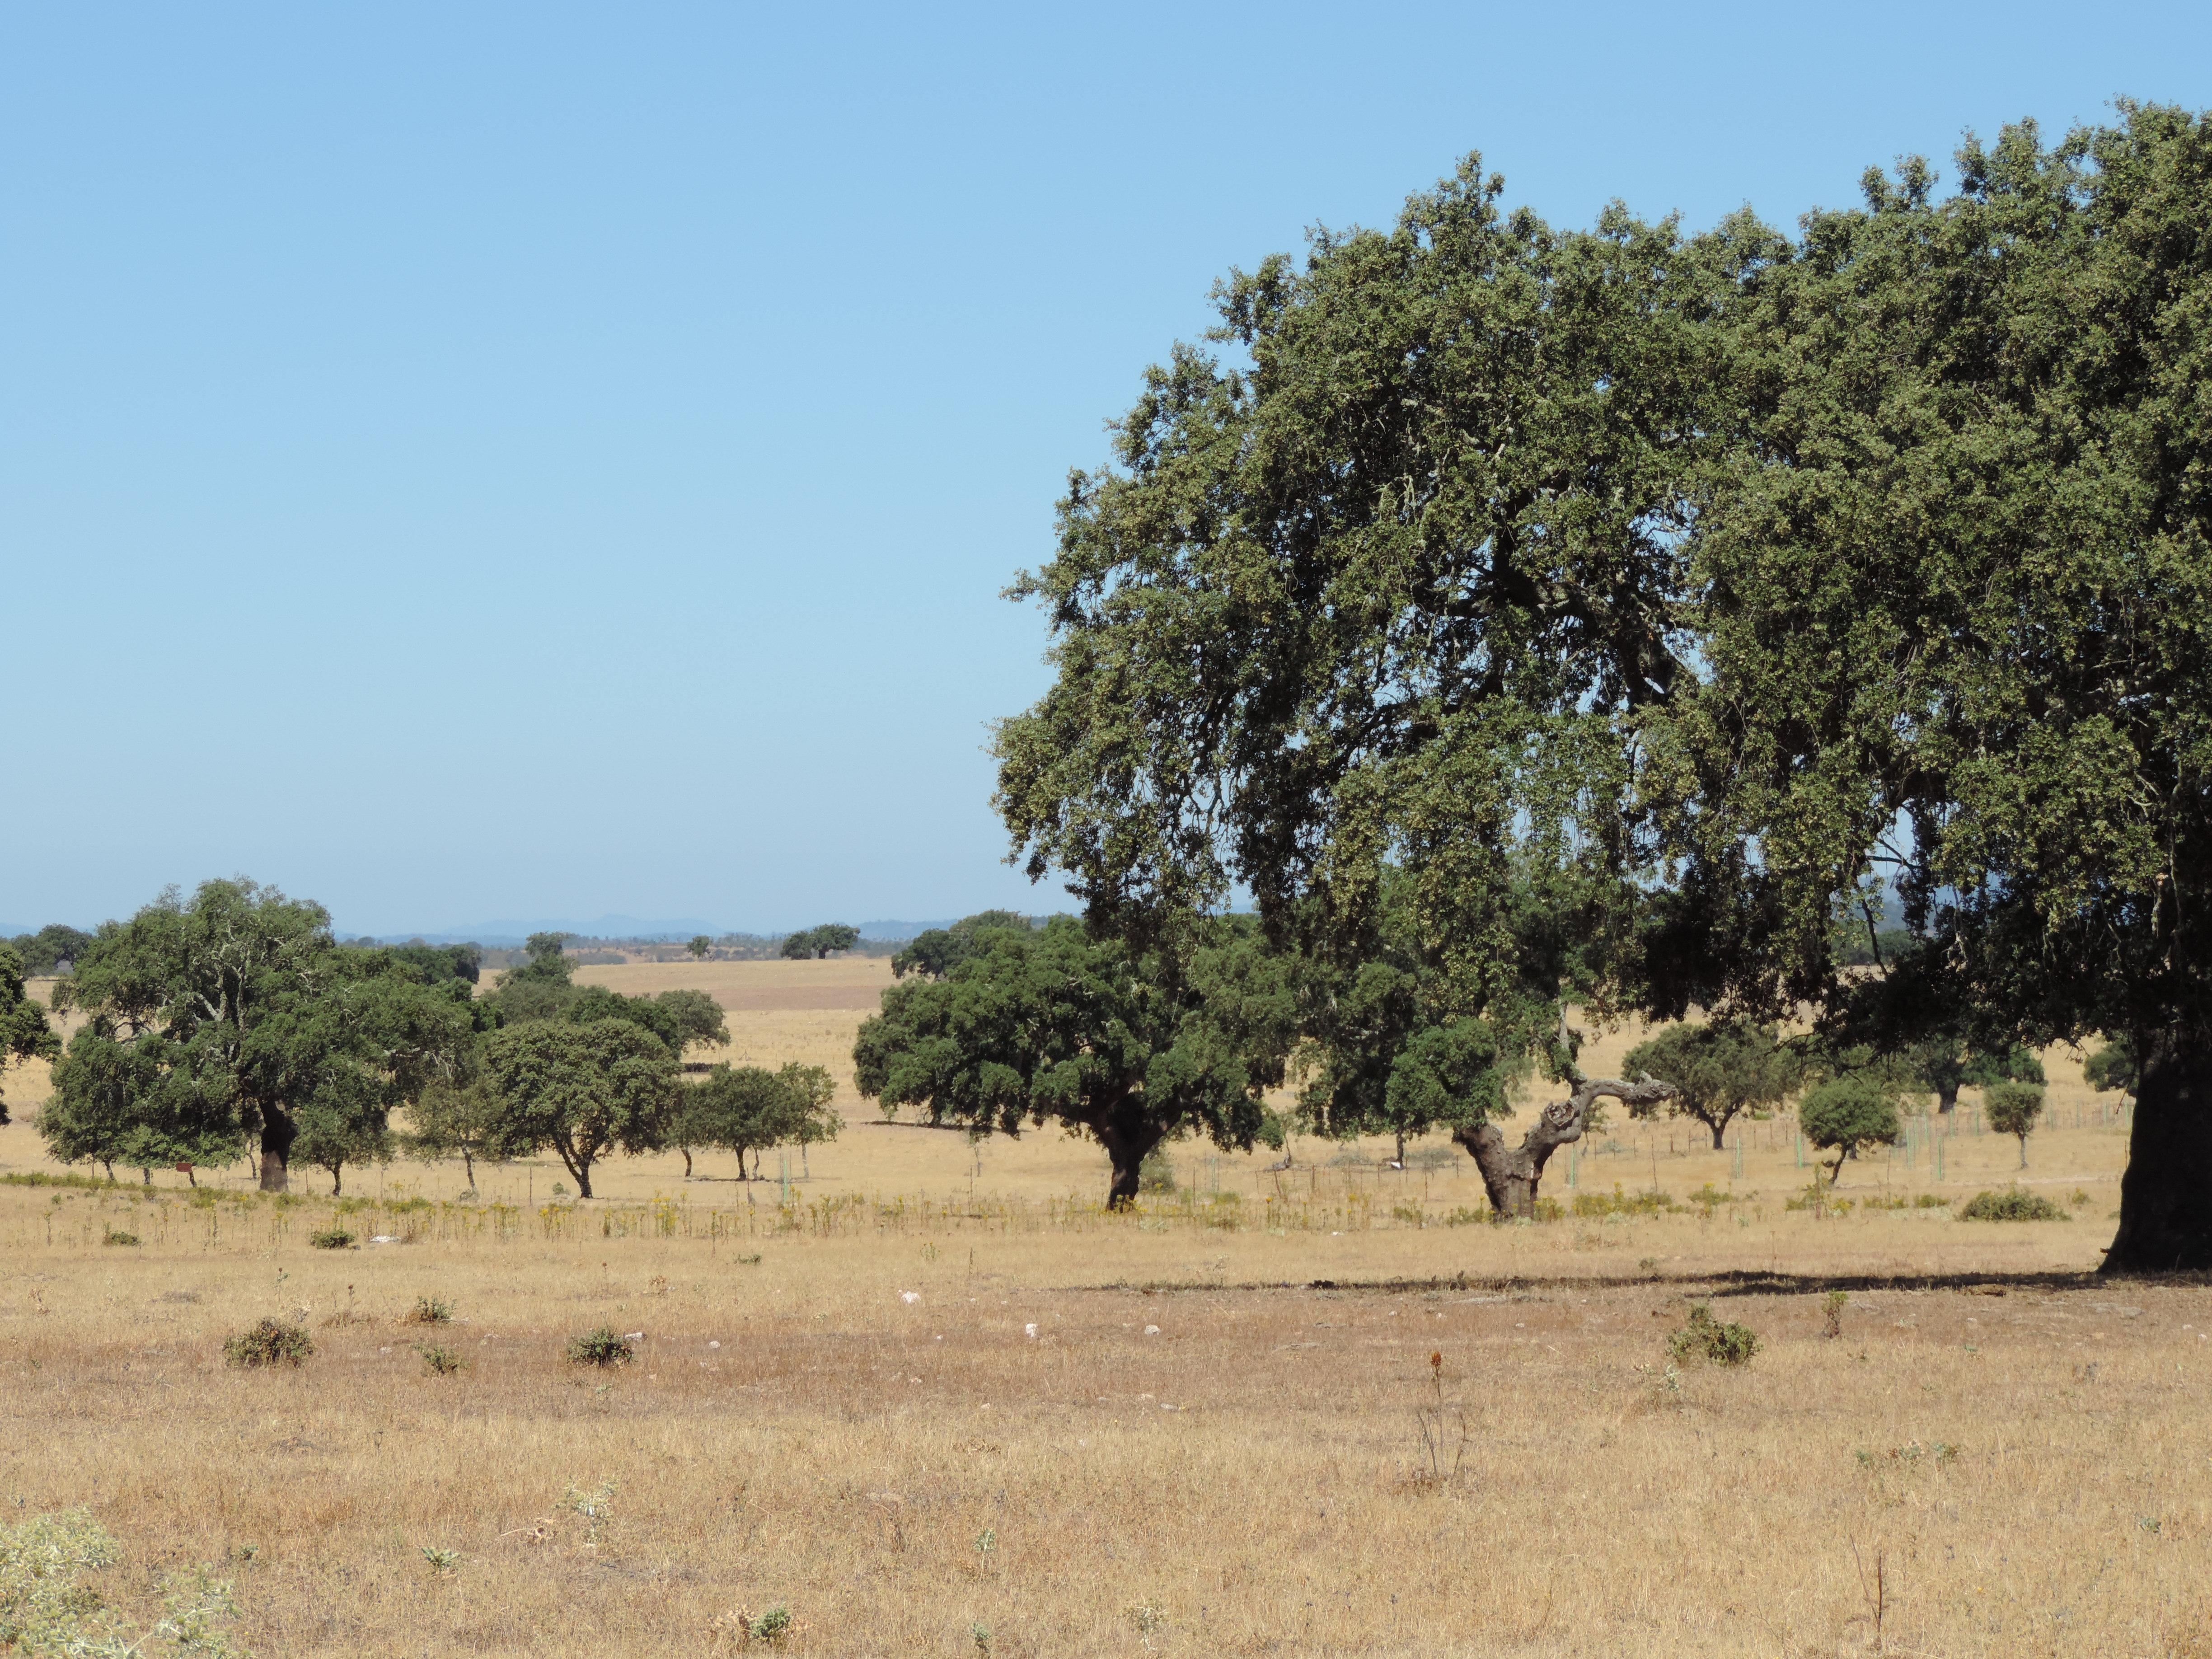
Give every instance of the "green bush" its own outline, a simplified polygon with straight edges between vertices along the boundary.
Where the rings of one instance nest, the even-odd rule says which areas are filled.
[[[135,1233],[110,1227],[106,1230],[103,1240],[103,1244],[108,1246],[137,1247],[143,1242]]]
[[[417,1297],[413,1309],[405,1316],[405,1322],[422,1324],[440,1324],[449,1322],[453,1316],[452,1304],[441,1297]]]
[[[567,1358],[571,1363],[611,1367],[626,1364],[634,1358],[634,1350],[629,1341],[612,1331],[610,1327],[602,1326],[569,1339],[566,1350]]]
[[[1164,1147],[1156,1149],[1140,1163],[1139,1184],[1140,1192],[1156,1194],[1173,1194],[1178,1188],[1172,1159]]]
[[[1978,1194],[1960,1209],[1960,1219],[1993,1221],[2040,1221],[2069,1219],[2065,1212],[2054,1203],[2039,1194],[2024,1192],[2015,1186],[2002,1193],[1985,1191]]]
[[[1729,1367],[1747,1365],[1758,1349],[1759,1339],[1747,1328],[1737,1323],[1715,1322],[1708,1304],[1698,1303],[1689,1307],[1686,1326],[1670,1335],[1668,1344],[1669,1354],[1678,1364],[1694,1358]]]
[[[237,1368],[298,1367],[314,1352],[313,1342],[303,1325],[272,1317],[261,1320],[256,1326],[226,1340],[223,1350],[226,1364]]]
[[[416,1350],[423,1361],[429,1374],[440,1376],[452,1376],[467,1368],[470,1361],[455,1349],[447,1346],[421,1343]]]
[[[1669,1212],[1674,1206],[1671,1195],[1656,1190],[1626,1194],[1617,1182],[1612,1194],[1577,1192],[1572,1201],[1572,1212],[1578,1218],[1595,1218],[1612,1216],[1654,1215]]]
[[[316,1231],[310,1235],[308,1241],[311,1247],[321,1249],[343,1249],[352,1247],[356,1242],[355,1234],[342,1228],[333,1227]]]

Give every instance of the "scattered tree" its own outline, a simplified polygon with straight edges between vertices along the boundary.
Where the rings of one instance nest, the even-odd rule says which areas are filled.
[[[51,924],[33,933],[21,935],[9,941],[20,959],[24,975],[42,977],[68,974],[95,936],[64,924]]]
[[[475,1189],[474,1163],[478,1158],[495,1158],[500,1155],[501,1114],[480,1079],[461,1084],[440,1081],[427,1086],[410,1108],[411,1131],[404,1143],[408,1152],[427,1162],[458,1156],[463,1159],[468,1188]]]
[[[642,1153],[664,1145],[682,1086],[676,1062],[665,1044],[650,1031],[627,1019],[601,1019],[581,1024],[537,1020],[500,1030],[485,1042],[483,1077],[498,1111],[497,1146],[506,1156],[522,1156],[550,1147],[577,1182],[580,1197],[591,1198],[591,1170],[612,1151]]]
[[[680,1065],[686,1049],[694,1042],[727,1043],[729,1034],[725,1012],[708,993],[688,988],[628,997],[602,987],[580,988],[562,1017],[571,1023],[580,1024],[610,1018],[625,1020],[647,1030],[661,1040]]]
[[[1894,1145],[1902,1136],[1902,1126],[1892,1084],[1870,1070],[1842,1073],[1816,1085],[1800,1100],[1798,1114],[1801,1128],[1816,1149],[1837,1153],[1830,1172],[1830,1186],[1837,1184],[1844,1160],[1858,1157],[1862,1150],[1876,1145]]]
[[[568,935],[555,931],[531,934],[526,942],[526,961],[503,972],[493,996],[501,1022],[508,1024],[561,1018],[582,993],[573,981],[574,965],[562,949]]]
[[[1029,931],[1030,924],[1025,917],[1010,910],[990,909],[965,917],[946,928],[925,929],[892,957],[894,977],[902,978],[911,973],[933,979],[944,979],[952,968],[977,952],[986,934],[1000,930]]]
[[[1724,1149],[1726,1127],[1739,1113],[1765,1118],[1799,1085],[1802,1072],[1799,1058],[1769,1028],[1738,1019],[1674,1025],[1632,1049],[1623,1062],[1626,1070],[1663,1076],[1674,1089],[1662,1102],[1631,1106],[1632,1115],[1644,1118],[1663,1107],[1674,1115],[1694,1118],[1710,1129],[1715,1151]]]
[[[2131,1097],[2136,1091],[2140,1068],[2132,1039],[2124,1034],[2103,1043],[2084,1063],[2085,1079],[2099,1092],[2117,1090]]]
[[[23,961],[14,947],[0,944],[0,1074],[12,1061],[38,1058],[52,1059],[61,1053],[60,1041],[50,1026],[45,1010],[29,999],[25,991]],[[9,1121],[3,1098],[0,1100],[0,1126]]]
[[[1864,208],[1809,215],[1795,245],[1772,237],[1718,314],[1741,402],[1705,428],[1742,459],[1715,471],[1683,549],[1701,578],[1698,607],[1678,623],[1700,641],[1701,682],[1654,731],[1656,751],[1686,785],[1669,827],[1686,854],[1677,957],[1711,966],[1715,994],[1777,1012],[1800,1003],[1881,1047],[1965,1021],[1984,1049],[2127,1032],[2141,1068],[2118,1229],[2103,1263],[2106,1273],[2212,1268],[2212,805],[2205,777],[2212,661],[2201,623],[2212,586],[2212,428],[2192,417],[2207,373],[2201,317],[2212,300],[2203,239],[2212,119],[2177,108],[2123,102],[2118,121],[2046,143],[2028,123],[1960,149],[1955,195],[1939,200],[1924,161],[1866,177]],[[1875,975],[1842,974],[1827,945],[1838,899],[1879,874],[1899,896],[1912,945]]]
[[[1989,1127],[1995,1133],[2014,1135],[2020,1142],[2020,1169],[2027,1169],[2027,1142],[2044,1109],[2045,1091],[2040,1085],[2006,1081],[1990,1085],[1984,1090],[1984,1106]]]
[[[1972,1050],[1954,1030],[1937,1031],[1907,1047],[1901,1060],[1912,1081],[1936,1097],[1941,1115],[1954,1111],[1960,1089],[1965,1086],[1984,1088],[1998,1082],[2016,1081],[2040,1084],[2047,1080],[2040,1060],[2027,1048],[2014,1043],[1996,1053]]]
[[[693,937],[687,944],[687,950],[695,961],[704,961],[713,948],[713,939],[709,936],[702,934]]]
[[[1097,938],[1073,919],[1056,918],[1036,933],[994,930],[981,949],[939,981],[907,979],[885,992],[882,1013],[862,1024],[854,1051],[860,1091],[892,1112],[903,1104],[921,1106],[931,1121],[1018,1135],[1024,1124],[1055,1121],[1101,1143],[1110,1162],[1109,1204],[1124,1208],[1134,1201],[1143,1158],[1167,1138],[1199,1132],[1223,1147],[1250,1148],[1270,1127],[1263,1094],[1281,1080],[1294,1010],[1285,973],[1247,921],[1228,917],[1190,923],[1179,957],[1162,949],[1140,956],[1119,939]]]
[[[791,959],[824,958],[832,952],[852,950],[858,943],[860,936],[857,927],[843,924],[824,924],[787,936],[781,946],[781,956]]]
[[[827,1105],[835,1086],[823,1068],[787,1065],[776,1073],[760,1067],[733,1067],[725,1064],[713,1066],[701,1084],[687,1091],[684,1131],[695,1144],[725,1148],[738,1155],[739,1179],[747,1179],[746,1158],[778,1146],[802,1145],[834,1138],[841,1123]],[[691,1173],[687,1152],[686,1174]]]

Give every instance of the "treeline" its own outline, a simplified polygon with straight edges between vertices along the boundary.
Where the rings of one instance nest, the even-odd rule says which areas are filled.
[[[478,995],[482,952],[475,945],[340,945],[323,908],[245,881],[209,881],[186,899],[172,890],[129,919],[71,940],[70,972],[54,987],[53,1009],[84,1017],[65,1048],[24,988],[26,963],[12,945],[0,949],[0,1059],[43,1057],[52,1061],[53,1090],[36,1126],[57,1159],[134,1169],[218,1167],[256,1155],[263,1190],[284,1191],[295,1163],[326,1170],[338,1192],[347,1169],[402,1156],[462,1158],[471,1188],[477,1163],[556,1152],[588,1198],[594,1166],[613,1153],[679,1149],[730,1151],[739,1162],[779,1144],[809,1145],[836,1133],[833,1082],[821,1067],[708,1067],[698,1082],[686,1082],[684,1055],[693,1045],[727,1042],[726,1019],[711,997],[693,989],[632,997],[577,984],[560,934],[538,934],[489,995]]]
[[[993,910],[920,936],[897,959],[881,1014],[863,1023],[854,1049],[859,1089],[892,1113],[916,1106],[933,1122],[1012,1134],[1048,1121],[1097,1140],[1109,1157],[1109,1204],[1134,1202],[1146,1159],[1167,1141],[1196,1135],[1225,1149],[1281,1148],[1292,1130],[1341,1140],[1368,1134],[1395,1137],[1401,1164],[1407,1141],[1441,1129],[1474,1156],[1496,1213],[1534,1215],[1547,1158],[1601,1122],[1601,1098],[1615,1097],[1634,1119],[1663,1115],[1701,1122],[1719,1148],[1735,1118],[1769,1119],[1793,1097],[1807,1139],[1832,1157],[1832,1183],[1846,1160],[1903,1135],[1902,1107],[1915,1097],[1948,1115],[1965,1086],[1983,1089],[1993,1127],[2025,1141],[2043,1107],[2044,1068],[2025,1048],[1978,1049],[1963,1028],[1929,1033],[1906,1048],[1884,1051],[1815,1030],[1784,1036],[1774,1026],[1735,1017],[1673,1024],[1629,1052],[1630,1079],[1585,1078],[1573,1063],[1581,1033],[1561,1023],[1544,1055],[1504,1050],[1483,1023],[1449,1013],[1412,933],[1385,934],[1374,955],[1352,967],[1270,940],[1256,916],[1188,916],[1173,939],[1140,947],[1065,917],[1038,928],[1012,913]],[[1568,1090],[1568,1102],[1544,1110],[1519,1149],[1504,1146],[1495,1121],[1513,1113],[1508,1095],[1543,1064]],[[2098,1087],[2133,1087],[2133,1068],[2123,1049],[2107,1047],[2090,1064]],[[1286,1109],[1268,1103],[1287,1085]]]

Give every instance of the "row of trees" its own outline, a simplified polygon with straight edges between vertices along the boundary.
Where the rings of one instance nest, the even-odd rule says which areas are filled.
[[[1495,1121],[1513,1113],[1508,1097],[1539,1058],[1501,1053],[1485,1021],[1422,1019],[1414,967],[1370,961],[1353,975],[1274,949],[1254,916],[1198,918],[1182,930],[1180,951],[1139,951],[1068,916],[1036,926],[1010,912],[991,910],[922,936],[893,961],[898,982],[860,1033],[854,1054],[860,1090],[892,1111],[916,1106],[934,1122],[1010,1134],[1048,1121],[1097,1141],[1110,1159],[1109,1203],[1133,1202],[1144,1160],[1165,1140],[1197,1135],[1226,1149],[1280,1145],[1291,1127],[1334,1138],[1395,1135],[1401,1163],[1407,1139],[1444,1128],[1475,1157],[1493,1206],[1504,1214],[1531,1213],[1549,1155],[1596,1125],[1598,1099],[1616,1097],[1635,1119],[1663,1115],[1699,1121],[1719,1149],[1738,1116],[1769,1117],[1794,1094],[1805,1133],[1836,1163],[1899,1138],[1899,1102],[1917,1095],[1950,1112],[1963,1085],[1981,1087],[1993,1128],[2025,1138],[2040,1109],[2044,1069],[2024,1048],[1992,1055],[1931,1040],[1893,1054],[1838,1047],[1816,1031],[1785,1039],[1772,1027],[1736,1019],[1673,1024],[1630,1051],[1625,1066],[1636,1080],[1583,1079],[1572,1063],[1580,1033],[1561,1024],[1548,1059],[1571,1093],[1519,1149],[1504,1148]],[[1297,1084],[1287,1114],[1269,1108],[1267,1096],[1289,1080]]]
[[[324,1168],[341,1191],[344,1169],[409,1153],[463,1158],[471,1187],[477,1162],[555,1152],[589,1198],[592,1168],[611,1152],[680,1148],[723,1148],[744,1158],[776,1144],[810,1144],[836,1133],[832,1082],[820,1067],[711,1067],[698,1085],[684,1081],[684,1055],[691,1044],[727,1041],[726,1018],[709,995],[692,989],[633,997],[576,983],[559,933],[532,935],[526,959],[489,995],[478,995],[480,953],[472,946],[339,946],[322,908],[245,881],[209,881],[187,900],[174,891],[87,939],[52,997],[56,1010],[85,1017],[64,1051],[40,1009],[23,994],[21,958],[0,946],[0,1038],[7,1056],[51,1058],[54,1088],[38,1127],[57,1158],[136,1168],[220,1166],[254,1148],[263,1190],[284,1191],[295,1162]],[[393,1125],[404,1107],[411,1127]]]
[[[1564,1007],[1778,1024],[1808,1015],[1834,1048],[1898,1055],[1926,1041],[1987,1056],[2111,1034],[2131,1057],[2138,1103],[2110,1269],[2212,1268],[2212,426],[2201,418],[2211,355],[2212,121],[2179,109],[2122,103],[2119,120],[2047,143],[2032,125],[1964,145],[1948,198],[1923,161],[1864,178],[1863,207],[1811,213],[1792,237],[1742,214],[1698,236],[1612,208],[1586,233],[1501,207],[1503,182],[1473,157],[1384,229],[1316,233],[1307,254],[1231,273],[1218,289],[1219,356],[1183,345],[1149,373],[1103,469],[1073,475],[1053,558],[1015,586],[1048,614],[1056,678],[1038,703],[997,728],[998,807],[1031,875],[1064,873],[1121,975],[1152,961],[1170,1006],[1205,1000],[1203,955],[1224,949],[1214,913],[1249,892],[1268,942],[1319,986],[1303,1015],[1336,1099],[1448,1097],[1463,1144],[1508,1186],[1579,1130],[1606,1089],[1577,1076]],[[872,1075],[902,1095],[936,1076],[962,1111],[1006,1113],[1025,1091],[1082,1088],[1093,1062],[1043,1039],[965,1074],[915,1039]],[[1487,1121],[1507,1080],[1533,1064],[1566,1088],[1512,1148]],[[1146,1045],[1160,1066],[1192,1052],[1178,1014]]]

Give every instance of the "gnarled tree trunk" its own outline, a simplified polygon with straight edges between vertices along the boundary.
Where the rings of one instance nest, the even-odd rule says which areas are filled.
[[[2128,1163],[2121,1184],[2121,1221],[2101,1269],[2107,1273],[2212,1269],[2212,1052],[2201,1043],[2167,1036],[2137,1045],[2145,1060],[2139,1078]]]
[[[1164,1130],[1147,1120],[1140,1110],[1109,1110],[1091,1123],[1092,1131],[1106,1151],[1111,1165],[1109,1209],[1125,1210],[1133,1207],[1139,1194],[1142,1161],[1165,1139]]]
[[[1673,1085],[1645,1076],[1632,1083],[1610,1079],[1577,1079],[1570,1099],[1545,1106],[1517,1148],[1508,1146],[1499,1128],[1489,1122],[1455,1131],[1453,1138],[1475,1158],[1493,1210],[1509,1218],[1533,1217],[1543,1168],[1554,1151],[1583,1137],[1590,1109],[1600,1097],[1610,1096],[1632,1106],[1664,1101],[1677,1092]]]
[[[258,1188],[263,1192],[281,1193],[289,1190],[289,1155],[298,1130],[289,1113],[276,1108],[264,1108],[260,1136]]]

